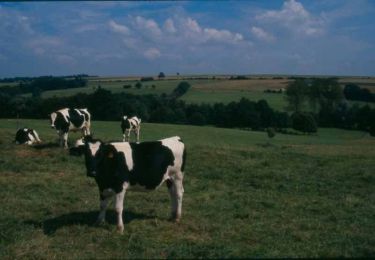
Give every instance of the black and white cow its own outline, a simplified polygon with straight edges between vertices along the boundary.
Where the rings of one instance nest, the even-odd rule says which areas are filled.
[[[20,128],[16,133],[15,139],[15,143],[18,144],[26,144],[31,145],[35,143],[41,143],[41,141],[36,131],[32,129],[28,128]]]
[[[135,116],[128,118],[127,116],[123,116],[122,120],[121,121],[121,126],[123,134],[123,141],[125,142],[129,142],[130,140],[130,133],[133,131],[137,139],[137,142],[139,142],[140,128],[141,119]]]
[[[117,226],[119,231],[123,232],[124,227],[122,217],[124,198],[126,191],[134,189],[149,190],[153,190],[159,187],[166,182],[171,198],[172,212],[172,217],[177,223],[181,219],[182,199],[184,191],[183,184],[184,172],[186,157],[185,145],[178,136],[157,141],[137,143],[120,142],[104,143],[98,140],[92,140],[89,136],[85,138],[85,160],[87,172],[87,176],[94,177],[99,188],[100,198],[100,212],[97,221],[98,224],[105,221],[106,209],[110,199],[115,195],[115,201],[117,216]]]
[[[56,129],[59,135],[60,142],[60,146],[68,147],[67,143],[68,137],[68,131],[77,131],[81,130],[83,136],[90,135],[91,116],[87,109],[74,109],[64,108],[50,114],[50,118],[51,122],[51,127]]]

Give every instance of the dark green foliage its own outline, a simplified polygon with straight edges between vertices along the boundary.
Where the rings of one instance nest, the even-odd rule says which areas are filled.
[[[270,127],[269,126],[266,130],[267,134],[269,138],[273,138],[276,134],[276,132],[274,128]]]
[[[191,86],[188,82],[184,81],[182,83],[181,81],[178,85],[173,91],[171,95],[172,97],[176,98],[180,97],[186,93],[191,87]]]
[[[375,95],[371,93],[368,89],[364,88],[360,88],[358,85],[354,84],[346,84],[343,92],[347,100],[355,100],[369,102],[375,102]]]
[[[142,81],[152,81],[155,79],[152,77],[143,77],[139,80]]]
[[[128,89],[132,88],[132,85],[124,85],[123,87],[124,89]]]
[[[314,118],[311,114],[307,113],[303,113],[297,112],[292,115],[292,125],[293,129],[307,133],[316,133],[317,131],[317,126],[316,122]]]
[[[139,89],[142,87],[142,83],[141,82],[137,82],[135,85],[136,88]]]
[[[160,72],[158,76],[159,79],[165,78],[165,76],[164,72]]]
[[[286,98],[289,106],[288,109],[295,112],[300,112],[302,109],[307,97],[308,86],[305,80],[300,79],[296,79],[296,80],[292,82],[287,86],[285,94],[286,94]]]

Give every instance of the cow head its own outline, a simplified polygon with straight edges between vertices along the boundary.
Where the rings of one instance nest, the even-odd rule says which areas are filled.
[[[100,160],[100,155],[99,151],[102,145],[102,143],[100,140],[96,140],[91,137],[90,135],[84,137],[84,151],[86,168],[88,177],[96,177],[97,173],[97,165],[99,158]]]
[[[54,112],[50,114],[50,120],[51,128],[55,128],[55,122],[57,115],[57,114],[58,113]]]

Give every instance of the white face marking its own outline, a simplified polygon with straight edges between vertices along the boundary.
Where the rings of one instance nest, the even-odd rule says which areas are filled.
[[[126,142],[117,142],[115,143],[111,143],[116,149],[119,152],[123,152],[125,156],[126,165],[129,171],[131,171],[132,170],[134,165],[132,155],[132,150],[130,144]]]
[[[99,142],[91,143],[88,144],[89,146],[90,151],[92,156],[96,156],[95,155],[99,148],[101,143],[98,141]]]

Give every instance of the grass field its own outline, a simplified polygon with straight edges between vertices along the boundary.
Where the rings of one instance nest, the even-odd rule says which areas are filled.
[[[40,149],[12,144],[17,125],[16,120],[0,120],[0,226],[0,258],[9,258],[211,258],[256,257],[375,257],[375,243],[375,175],[375,139],[361,132],[332,129],[319,129],[318,135],[308,136],[277,135],[271,140],[262,132],[178,125],[144,124],[141,133],[141,140],[152,140],[178,135],[185,141],[188,151],[184,185],[185,189],[182,222],[177,224],[168,221],[170,208],[167,189],[163,187],[152,193],[128,192],[125,197],[125,230],[123,235],[116,234],[115,215],[112,209],[107,216],[108,223],[99,227],[93,225],[98,212],[98,191],[94,181],[86,177],[83,158],[70,157],[65,150],[55,147]],[[120,122],[93,122],[93,131],[97,137],[107,140],[121,139]],[[48,120],[21,120],[20,125],[36,128],[45,143],[56,142],[56,133],[49,127]],[[77,138],[79,134],[71,134],[72,139]]]
[[[287,105],[283,94],[271,93],[263,93],[268,89],[275,90],[284,89],[291,80],[285,78],[261,77],[256,77],[246,80],[229,80],[228,77],[220,77],[218,76],[213,79],[198,79],[190,78],[186,80],[190,83],[192,87],[181,99],[189,103],[194,103],[198,104],[205,103],[209,104],[218,103],[228,103],[234,101],[238,101],[243,97],[253,101],[257,101],[263,99],[267,101],[272,108],[280,111],[284,111]],[[135,77],[98,77],[89,79],[87,87],[80,88],[49,91],[43,92],[42,97],[47,98],[55,96],[70,96],[79,93],[93,93],[99,85],[103,88],[109,90],[113,93],[118,93],[123,92],[138,95],[155,94],[153,95],[169,94],[184,79],[180,78],[172,77],[167,80],[158,80],[142,82],[143,87],[140,89],[133,88],[137,81]],[[375,92],[375,79],[371,78],[355,78],[348,77],[344,78],[340,78],[340,82],[343,86],[348,83],[355,83],[362,87],[366,87]],[[124,89],[123,85],[132,85],[133,87],[129,89]],[[349,102],[355,104],[364,105],[364,102]],[[151,87],[155,84],[155,88]]]

